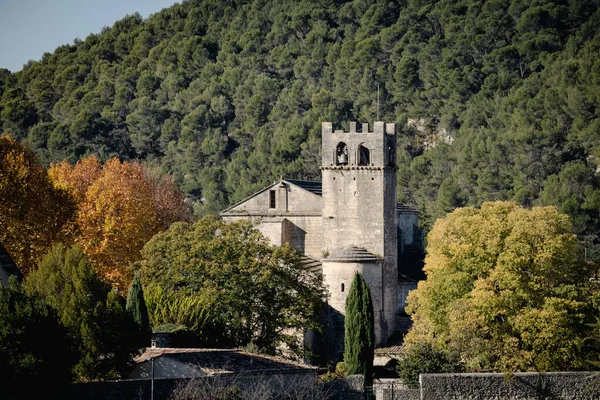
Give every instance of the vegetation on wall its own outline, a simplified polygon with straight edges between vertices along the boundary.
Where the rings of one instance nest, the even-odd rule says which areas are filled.
[[[417,206],[426,226],[457,206],[478,205],[487,200],[511,200],[523,205],[555,205],[572,217],[577,234],[593,236],[599,227],[600,184],[596,172],[600,155],[598,46],[600,42],[598,3],[592,0],[391,1],[371,0],[343,1],[189,0],[143,19],[138,15],[129,16],[93,35],[45,54],[39,62],[30,62],[19,72],[0,71],[0,125],[5,133],[30,145],[46,165],[66,158],[73,162],[89,154],[98,154],[103,161],[113,157],[148,160],[170,174],[194,203],[196,214],[216,212],[284,175],[293,178],[319,178],[320,122],[326,119],[342,126],[350,120],[373,122],[377,115],[377,90],[379,86],[379,119],[399,124],[399,199]]]
[[[407,311],[412,314],[414,325],[405,338],[407,349],[429,343],[434,349],[458,355],[468,368],[504,371],[555,371],[585,369],[589,367],[587,360],[596,356],[581,348],[582,340],[593,332],[590,324],[596,321],[598,299],[598,282],[590,279],[594,272],[593,265],[584,261],[580,245],[572,231],[570,218],[553,207],[536,207],[526,209],[510,202],[485,202],[480,209],[461,208],[438,220],[429,235],[425,269],[427,280],[419,283],[417,289],[409,293]]]

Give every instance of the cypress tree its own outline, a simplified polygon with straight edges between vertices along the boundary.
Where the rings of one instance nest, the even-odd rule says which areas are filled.
[[[144,298],[142,285],[138,275],[136,274],[130,286],[127,297],[126,306],[126,310],[131,315],[141,334],[140,340],[146,345],[150,337],[150,326],[148,313]]]
[[[346,302],[345,311],[346,313],[345,318],[344,359],[346,366],[348,375],[357,374],[363,374],[365,377],[365,383],[370,384],[372,377],[372,373],[374,354],[375,333],[374,332],[374,316],[373,305],[370,290],[362,275],[357,272],[353,280]]]

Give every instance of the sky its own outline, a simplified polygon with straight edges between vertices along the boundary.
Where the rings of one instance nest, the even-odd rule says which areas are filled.
[[[0,0],[0,68],[6,68],[13,72],[19,71],[28,60],[39,60],[46,51],[51,53],[58,47],[65,44],[72,44],[75,38],[85,39],[90,33],[99,33],[104,26],[110,26],[127,15],[137,12],[145,18],[149,15],[181,1],[171,0]]]

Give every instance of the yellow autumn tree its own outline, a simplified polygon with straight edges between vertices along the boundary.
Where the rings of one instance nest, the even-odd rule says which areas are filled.
[[[106,162],[101,175],[87,190],[86,197],[79,210],[77,221],[79,229],[78,241],[92,260],[103,278],[120,289],[126,289],[132,275],[128,268],[129,264],[140,259],[140,251],[148,240],[160,231],[160,224],[155,210],[153,196],[150,184],[144,178],[144,171],[139,163],[121,163],[117,158]]]
[[[479,208],[461,208],[438,220],[429,235],[425,270],[428,277],[408,297],[408,310],[412,315],[414,326],[405,338],[405,345],[408,349],[427,343],[440,350],[459,355],[467,367],[515,371],[545,371],[583,369],[587,367],[585,360],[590,357],[581,351],[580,343],[591,332],[587,324],[593,321],[597,311],[593,305],[597,291],[590,280],[594,268],[585,262],[577,239],[572,233],[569,216],[559,213],[555,207],[536,207],[526,209],[509,202],[487,202]]]
[[[66,190],[54,187],[46,171],[32,152],[16,141],[4,135],[0,139],[0,240],[24,275],[34,268],[43,255],[51,248],[52,243],[58,241],[69,242],[71,239],[63,228],[73,220],[75,211],[75,201]]]
[[[172,222],[190,220],[190,211],[184,202],[185,196],[175,185],[170,177],[161,173],[159,169],[135,162],[121,162],[117,159],[108,160],[104,166],[95,155],[82,159],[72,166],[67,160],[51,167],[48,173],[57,187],[69,190],[78,203],[76,223],[72,230],[77,242],[82,245],[86,254],[91,258],[98,273],[106,281],[124,290],[128,287],[132,277],[130,264],[140,259],[140,251],[146,242],[157,233],[168,228]]]
[[[93,155],[79,160],[75,165],[71,165],[67,160],[63,160],[60,164],[52,165],[48,172],[50,177],[56,186],[70,190],[79,204],[85,200],[88,188],[98,179],[102,171],[103,166],[97,156]]]

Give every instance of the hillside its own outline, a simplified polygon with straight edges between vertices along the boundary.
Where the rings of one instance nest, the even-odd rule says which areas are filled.
[[[196,214],[216,212],[281,176],[308,180],[319,177],[321,120],[344,126],[351,120],[372,122],[376,117],[377,89],[380,85],[380,119],[399,125],[399,199],[417,206],[426,225],[455,207],[499,199],[511,199],[525,205],[555,204],[574,218],[576,233],[590,236],[600,228],[600,119],[600,14],[595,0],[548,1],[494,0],[431,1],[419,0],[391,1],[195,0],[177,4],[144,20],[138,15],[128,16],[102,32],[60,47],[15,74],[0,69],[0,125],[3,131],[27,143],[46,165],[67,158],[72,161],[92,152],[103,158],[142,159],[161,166],[196,203]]]

